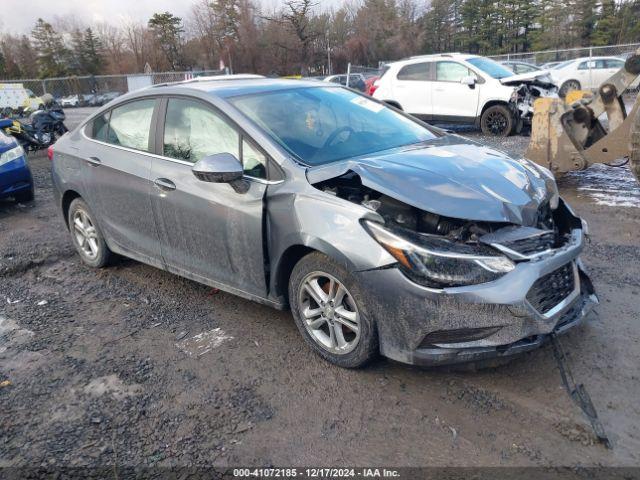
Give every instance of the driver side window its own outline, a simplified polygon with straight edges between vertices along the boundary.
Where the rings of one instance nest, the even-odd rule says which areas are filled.
[[[240,137],[239,133],[215,112],[199,102],[186,99],[175,99],[171,98],[168,102],[165,123],[163,146],[163,155],[172,158],[189,162],[194,164],[205,156],[218,153],[230,153],[239,158],[239,145]]]
[[[241,147],[241,135],[228,121],[215,111],[200,102],[194,100],[171,98],[168,102],[165,123],[163,146],[163,155],[167,157],[194,163],[206,156],[219,153],[230,153],[242,162],[245,174],[257,178],[266,178],[266,157],[247,140],[243,138]]]
[[[436,63],[436,81],[453,82],[460,82],[464,77],[471,76],[475,76],[467,67],[459,63],[450,61],[444,61]]]

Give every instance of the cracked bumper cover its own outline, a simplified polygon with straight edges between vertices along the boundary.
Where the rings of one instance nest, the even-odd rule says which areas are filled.
[[[561,333],[580,323],[598,301],[591,283],[578,257],[582,249],[584,238],[580,230],[579,235],[571,245],[538,260],[518,263],[515,269],[496,281],[473,286],[452,288],[440,290],[427,288],[414,283],[396,268],[363,271],[356,273],[367,295],[367,313],[375,320],[378,331],[381,353],[388,358],[405,363],[424,366],[448,365],[511,356],[537,348],[550,338],[551,333]],[[572,265],[574,271],[575,287],[572,293],[547,312],[538,312],[527,300],[527,295],[536,280],[568,264]],[[425,343],[425,338],[429,333],[492,327],[495,332],[482,339],[457,343],[435,344]]]

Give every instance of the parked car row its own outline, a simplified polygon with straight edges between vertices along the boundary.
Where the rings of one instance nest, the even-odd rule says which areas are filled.
[[[518,132],[532,120],[534,100],[541,96],[565,96],[570,90],[595,89],[624,66],[625,60],[617,57],[601,57],[581,58],[538,66],[521,61],[498,62],[488,58],[475,55],[453,53],[449,54],[424,55],[386,64],[380,77],[367,91],[370,95],[426,121],[434,123],[468,123],[478,125],[485,134],[505,136]],[[640,83],[639,79],[631,85],[633,89]]]
[[[115,91],[101,94],[75,94],[60,98],[59,101],[60,105],[64,108],[70,108],[91,106],[89,107],[101,106],[123,94],[120,92]]]
[[[559,95],[563,97],[570,91],[585,89],[597,89],[600,85],[624,66],[625,59],[614,56],[600,56],[596,57],[583,57],[560,62],[551,62],[538,66],[523,61],[506,61],[501,63],[515,73],[525,73],[537,71],[544,71],[548,72],[552,80],[559,88]],[[630,86],[636,88],[640,79]]]

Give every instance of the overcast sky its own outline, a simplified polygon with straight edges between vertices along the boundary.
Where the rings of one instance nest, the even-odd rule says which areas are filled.
[[[82,23],[92,24],[105,21],[116,24],[123,21],[132,20],[146,21],[154,12],[163,11],[168,11],[181,17],[187,16],[194,1],[190,0],[18,0],[14,2],[3,2],[3,11],[7,14],[0,17],[0,31],[12,33],[29,33],[39,16],[51,22],[57,16],[73,15]],[[260,0],[261,5],[269,9],[281,4],[285,0]],[[319,0],[319,5],[341,3],[341,0]]]

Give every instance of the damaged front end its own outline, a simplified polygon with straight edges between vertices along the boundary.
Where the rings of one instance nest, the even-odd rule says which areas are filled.
[[[550,76],[546,73],[533,77],[520,75],[506,78],[500,81],[505,85],[515,87],[510,101],[510,105],[517,118],[522,119],[525,124],[530,125],[533,117],[534,109],[534,102],[539,98],[547,97],[558,98],[558,88],[553,82]]]
[[[454,196],[448,198],[449,206],[441,197],[446,190],[441,183],[432,188],[423,176],[425,189],[430,193],[412,201],[413,205],[398,198],[406,198],[411,188],[410,178],[415,171],[406,172],[404,189],[393,195],[389,185],[380,185],[369,175],[371,164],[366,161],[353,163],[347,171],[337,176],[312,183],[314,187],[328,194],[361,206],[372,213],[361,220],[362,227],[394,260],[390,263],[354,273],[365,287],[369,312],[376,320],[382,353],[390,358],[410,364],[433,365],[469,362],[498,357],[504,357],[535,348],[547,340],[552,332],[561,332],[578,323],[597,302],[593,288],[578,258],[583,246],[585,231],[583,223],[558,196],[553,188],[538,190],[531,185],[537,181],[546,186],[547,175],[523,162],[528,181],[521,184],[523,192],[529,187],[529,203],[520,198],[523,206],[515,211],[497,185],[479,180],[492,199],[505,207],[504,215],[492,215],[489,208],[478,203],[478,211],[469,210],[467,219],[441,214],[446,211],[459,213]],[[511,182],[519,184],[514,172],[507,174]],[[426,208],[430,204],[439,206],[438,212]],[[395,158],[406,166],[412,162]],[[513,193],[513,201],[517,204],[518,195]]]

